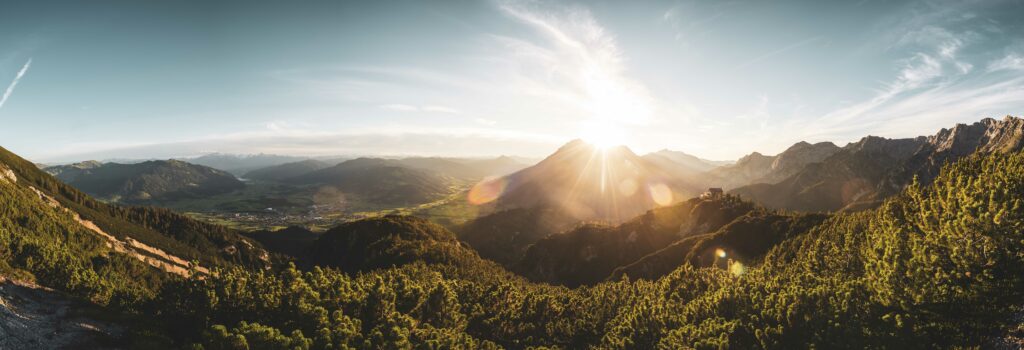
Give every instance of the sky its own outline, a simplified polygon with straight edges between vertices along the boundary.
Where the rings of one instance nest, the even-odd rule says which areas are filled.
[[[39,163],[118,158],[165,158],[212,153],[266,153],[313,156],[344,155],[544,156],[574,138],[627,145],[639,153],[669,148],[716,160],[734,159],[754,151],[772,155],[799,141],[832,141],[841,146],[865,136],[904,137],[933,134],[941,128],[991,117],[1021,116],[1024,103],[1024,1],[547,1],[511,0],[415,1],[0,1],[0,145]]]

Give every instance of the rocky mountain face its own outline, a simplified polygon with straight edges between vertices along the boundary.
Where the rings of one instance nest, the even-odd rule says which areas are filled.
[[[732,193],[751,199],[769,207],[805,211],[821,211],[854,210],[872,207],[912,182],[915,176],[924,184],[930,183],[944,165],[975,153],[1007,152],[1020,150],[1024,144],[1024,120],[1008,116],[1002,120],[986,119],[969,125],[960,124],[951,129],[943,129],[933,136],[901,139],[889,139],[873,136],[869,136],[848,145],[819,163],[812,163],[780,182],[773,184],[755,184],[734,189]]]
[[[805,142],[799,142],[776,156],[768,156],[755,152],[740,159],[734,164],[720,167],[709,171],[706,176],[709,186],[730,189],[745,185],[765,183],[777,183],[798,172],[809,164],[820,162],[839,151],[839,147],[830,142],[824,142],[813,144]]]
[[[1001,120],[987,118],[972,124],[959,124],[950,129],[942,129],[936,134],[925,138],[924,142],[909,156],[907,160],[886,177],[882,188],[888,191],[897,191],[907,185],[916,174],[923,183],[930,183],[937,175],[943,164],[953,161],[974,153],[1002,153],[1014,151],[1024,148],[1024,119],[1007,116]]]

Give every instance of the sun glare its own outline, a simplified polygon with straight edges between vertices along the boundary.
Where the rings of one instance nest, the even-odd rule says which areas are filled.
[[[588,123],[584,128],[580,136],[582,140],[595,147],[602,150],[617,146],[622,145],[624,137],[622,131],[614,127],[611,123],[601,122]]]

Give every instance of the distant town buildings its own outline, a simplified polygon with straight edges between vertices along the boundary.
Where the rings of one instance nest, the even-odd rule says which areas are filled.
[[[724,192],[722,188],[710,188],[699,196],[702,199],[719,199],[723,197],[724,196]]]

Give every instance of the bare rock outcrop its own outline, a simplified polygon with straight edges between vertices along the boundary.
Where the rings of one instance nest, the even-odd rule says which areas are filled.
[[[89,313],[77,312],[84,308],[95,307],[83,301],[75,300],[59,292],[30,283],[9,280],[0,275],[0,349],[110,349],[119,348],[116,344],[125,331],[121,326],[87,316]]]

